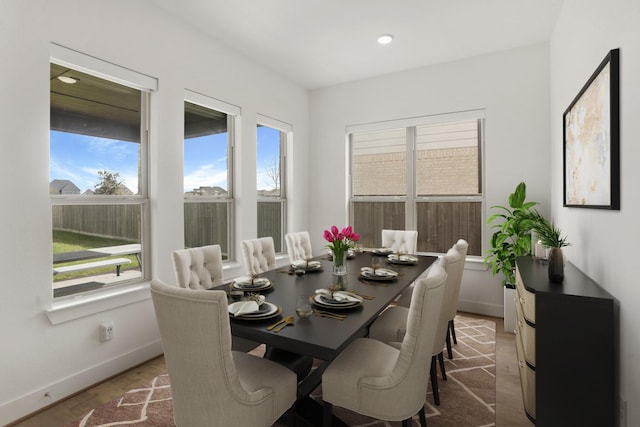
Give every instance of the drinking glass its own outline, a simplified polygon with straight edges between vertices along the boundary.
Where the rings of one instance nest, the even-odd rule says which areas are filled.
[[[297,296],[296,311],[298,317],[302,318],[306,318],[310,317],[313,313],[312,305],[308,296]]]

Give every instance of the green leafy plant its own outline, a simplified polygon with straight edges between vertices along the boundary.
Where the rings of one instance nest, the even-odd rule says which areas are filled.
[[[490,265],[493,276],[502,273],[503,277],[502,286],[515,285],[515,262],[517,257],[530,254],[531,248],[531,236],[532,222],[530,213],[532,209],[538,202],[526,201],[526,183],[520,182],[513,193],[508,196],[508,207],[502,206],[491,206],[499,211],[488,218],[487,223],[492,225],[492,229],[496,230],[493,234],[490,241],[490,248],[487,252],[484,263]]]
[[[535,233],[543,246],[554,248],[559,248],[570,245],[566,239],[566,235],[563,237],[561,230],[534,209],[528,213],[529,220],[531,224],[532,229]]]

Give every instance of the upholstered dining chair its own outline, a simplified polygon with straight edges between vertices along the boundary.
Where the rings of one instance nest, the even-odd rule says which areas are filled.
[[[305,261],[312,258],[312,250],[310,237],[308,231],[300,231],[302,232],[289,233],[285,235],[285,239],[288,255],[291,262],[298,261]]]
[[[245,270],[247,274],[252,275],[259,274],[272,269],[276,268],[276,257],[274,241],[272,237],[263,237],[261,238],[243,240],[241,243],[242,247]]]
[[[416,253],[417,247],[417,240],[418,232],[413,230],[399,230],[383,229],[381,233],[382,247],[389,248],[397,253],[413,254]]]
[[[296,399],[297,387],[296,376],[293,372],[271,361],[247,353],[231,351],[231,337],[226,292],[214,290],[197,290],[172,286],[154,279],[151,284],[151,293],[171,385],[175,425],[180,426],[225,426],[234,425],[257,426],[270,426],[289,410],[289,423],[296,423],[292,407]]]
[[[447,380],[444,362],[443,351],[446,339],[448,323],[448,314],[445,310],[449,301],[457,294],[455,289],[459,269],[463,268],[463,261],[458,251],[453,246],[445,255],[440,257],[435,264],[447,271],[447,278],[441,312],[437,322],[437,330],[433,348],[430,354],[431,356],[430,374],[432,390],[435,404],[440,405],[439,389],[437,378],[437,362],[439,362],[442,379]],[[392,345],[396,342],[402,341],[406,332],[409,309],[401,306],[387,308],[372,324],[369,330],[369,337]]]
[[[194,289],[210,289],[223,284],[223,269],[221,253],[221,247],[217,245],[206,246],[177,250],[173,251],[171,255],[172,259],[177,283],[179,287]]]
[[[177,285],[182,288],[199,289],[210,289],[223,284],[223,267],[221,253],[221,247],[218,245],[210,245],[206,246],[176,250],[171,253]],[[259,343],[242,338],[236,337],[232,337],[232,349],[240,351],[249,351],[257,347]]]
[[[454,245],[462,257],[463,268],[459,272],[460,276],[458,280],[459,284],[458,284],[455,296],[448,302],[448,305],[445,310],[449,319],[446,338],[447,355],[449,359],[453,358],[451,339],[452,337],[455,344],[457,344],[457,340],[455,330],[454,320],[458,307],[459,294],[461,286],[462,278],[464,271],[464,263],[465,263],[469,245],[467,241],[463,239],[459,239]]]
[[[416,281],[406,325],[406,334],[398,348],[371,338],[359,338],[347,346],[331,363],[322,376],[322,388],[324,405],[323,418],[324,426],[328,427],[331,423],[333,406],[339,406],[364,415],[387,421],[402,421],[404,426],[409,426],[411,419],[415,414],[419,415],[422,426],[426,426],[424,408],[429,378],[425,374],[429,365],[429,356],[433,347],[444,294],[447,275],[443,268],[436,265],[431,268],[428,276]]]

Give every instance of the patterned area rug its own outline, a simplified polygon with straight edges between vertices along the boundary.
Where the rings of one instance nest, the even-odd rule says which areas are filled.
[[[449,360],[445,355],[445,364],[448,381],[444,381],[438,376],[441,406],[434,405],[430,384],[426,404],[427,423],[429,427],[484,427],[495,426],[495,322],[458,315],[455,320],[455,327],[458,343],[453,345],[453,359]],[[132,425],[142,427],[174,427],[170,387],[168,375],[164,374],[157,377],[149,383],[128,392],[123,396],[91,411],[79,419],[62,427],[90,427]],[[365,427],[399,426],[401,423],[378,421],[338,407],[334,407],[334,414],[348,425]],[[321,400],[321,386],[311,394],[314,399]],[[420,425],[417,415],[414,419],[414,425]],[[262,350],[260,347],[252,352],[259,354]],[[277,422],[277,426],[286,425]]]

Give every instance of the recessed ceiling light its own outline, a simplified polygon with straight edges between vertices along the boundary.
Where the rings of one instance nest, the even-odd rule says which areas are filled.
[[[57,78],[61,81],[68,84],[73,84],[77,82],[79,80],[77,79],[72,77],[66,76],[58,76]]]
[[[384,45],[391,43],[393,40],[393,35],[391,34],[384,34],[380,36],[379,36],[377,40],[378,43]]]

